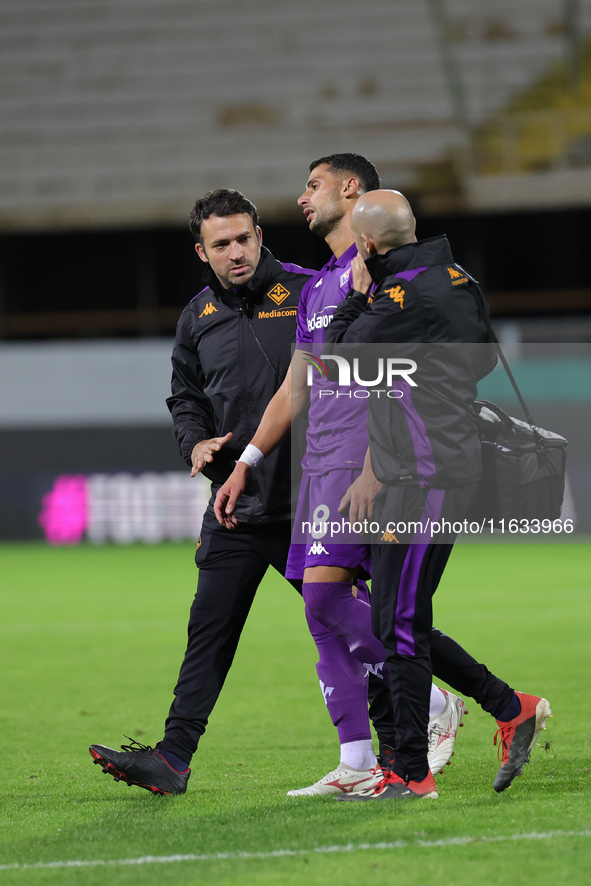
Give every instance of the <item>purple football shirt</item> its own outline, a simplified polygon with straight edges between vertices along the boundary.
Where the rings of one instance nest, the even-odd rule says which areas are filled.
[[[310,393],[310,404],[306,454],[302,460],[302,467],[310,473],[322,474],[328,471],[341,468],[353,469],[362,467],[368,444],[367,431],[367,400],[354,397],[357,386],[353,384],[349,389],[340,387],[313,367],[311,371],[313,384]],[[352,289],[351,262],[357,253],[357,247],[353,243],[339,258],[333,257],[303,288],[298,310],[296,341],[299,350],[308,350],[317,358],[321,357],[326,330],[337,307]]]

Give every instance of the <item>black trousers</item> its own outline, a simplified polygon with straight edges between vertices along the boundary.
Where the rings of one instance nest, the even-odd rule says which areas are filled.
[[[235,530],[227,530],[219,524],[213,515],[205,514],[195,559],[199,574],[196,594],[190,611],[187,648],[174,692],[175,697],[165,724],[165,734],[160,746],[188,762],[196,750],[231,666],[243,628],[257,589],[270,565],[284,575],[291,534],[290,520],[261,525],[239,524]],[[292,585],[301,592],[301,582],[291,581]]]
[[[393,732],[391,744],[395,752],[394,769],[399,776],[408,780],[422,780],[428,773],[427,754],[430,689],[433,675],[442,679],[462,694],[470,695],[486,710],[496,717],[513,698],[513,688],[492,674],[449,637],[432,627],[432,599],[454,546],[451,534],[444,543],[412,543],[405,541],[372,545],[372,628],[385,647],[390,674],[391,711]],[[469,490],[432,490],[437,512],[434,519],[462,520],[472,497]],[[400,489],[388,487],[380,495],[378,520],[383,526],[401,510]]]
[[[449,685],[460,695],[472,698],[487,712],[497,719],[513,698],[514,691],[511,686],[489,671],[485,664],[478,661],[465,649],[451,637],[437,628],[432,627],[429,637],[429,648],[432,672],[436,681],[442,681]],[[376,681],[369,691],[369,714],[378,735],[379,742],[394,747],[397,740],[396,736],[390,687],[385,685],[383,681]],[[378,599],[372,594],[372,618],[376,635],[379,628],[375,627],[375,609]]]

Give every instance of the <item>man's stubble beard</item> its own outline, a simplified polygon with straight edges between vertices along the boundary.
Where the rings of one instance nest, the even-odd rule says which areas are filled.
[[[332,233],[339,224],[344,216],[344,212],[339,213],[335,206],[330,210],[328,208],[324,214],[317,213],[316,217],[310,225],[310,231],[323,239]]]
[[[310,228],[311,232],[322,239],[325,239],[333,231],[337,224],[337,220],[331,219],[317,219],[315,225],[313,222]]]

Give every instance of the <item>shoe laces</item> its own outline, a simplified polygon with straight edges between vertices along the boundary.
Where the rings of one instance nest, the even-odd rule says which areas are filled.
[[[132,752],[153,752],[155,749],[150,746],[146,746],[134,739],[124,734],[124,737],[128,739],[132,743],[129,745],[121,745],[121,749],[125,751]]]
[[[452,730],[450,720],[444,725],[435,720],[430,721],[428,730],[429,736],[436,735],[450,735]]]
[[[430,727],[428,734],[428,755],[437,747],[439,740],[440,736],[445,734],[444,732],[439,730],[435,728],[431,729]]]
[[[493,742],[494,746],[497,746],[497,758],[502,760],[503,765],[508,757],[509,749],[515,730],[515,726],[500,726],[494,736]]]
[[[376,795],[380,793],[390,784],[399,781],[399,778],[393,770],[378,767],[371,771],[377,775],[381,773],[382,777],[381,781],[373,787],[373,791]]]

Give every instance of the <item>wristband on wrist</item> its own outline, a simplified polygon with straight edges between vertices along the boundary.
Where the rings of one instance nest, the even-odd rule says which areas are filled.
[[[264,454],[255,446],[249,443],[245,448],[238,461],[247,464],[251,469],[257,467],[264,459]]]

